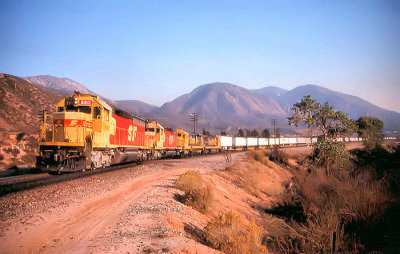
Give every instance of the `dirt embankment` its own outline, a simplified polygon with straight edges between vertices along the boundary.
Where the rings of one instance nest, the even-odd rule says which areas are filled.
[[[36,158],[38,151],[38,147],[37,143],[38,135],[34,134],[22,133],[6,133],[0,132],[0,175],[5,170],[14,167],[29,168],[35,166]]]
[[[3,246],[0,252],[9,253],[67,253],[153,253],[219,253],[204,242],[204,228],[212,216],[225,211],[233,211],[249,221],[253,218],[262,222],[262,209],[271,205],[274,201],[270,197],[283,190],[283,184],[291,177],[288,172],[271,162],[268,181],[264,182],[262,187],[255,189],[251,187],[262,177],[256,172],[250,175],[240,169],[240,163],[246,163],[245,152],[231,154],[237,168],[230,168],[233,164],[228,163],[222,154],[193,158],[156,161],[126,169],[88,177],[59,184],[8,195],[0,198],[0,240]],[[204,214],[178,201],[177,197],[183,193],[173,186],[173,181],[188,170],[197,170],[213,188],[213,201],[208,213]]]

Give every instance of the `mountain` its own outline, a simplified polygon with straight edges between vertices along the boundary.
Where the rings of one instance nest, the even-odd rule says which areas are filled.
[[[358,97],[334,91],[315,85],[306,85],[297,87],[289,91],[275,86],[270,86],[259,89],[250,90],[228,83],[212,83],[197,87],[193,91],[159,107],[153,106],[137,100],[112,100],[102,97],[107,102],[117,107],[145,118],[157,120],[170,127],[192,129],[193,127],[188,115],[194,112],[199,114],[198,127],[210,130],[228,130],[236,131],[239,126],[245,128],[260,128],[271,127],[271,118],[277,118],[279,128],[288,128],[286,117],[290,115],[292,105],[300,100],[304,95],[310,95],[320,103],[327,101],[337,109],[349,114],[350,118],[357,119],[361,116],[376,116],[385,122],[385,130],[400,130],[400,113],[386,110]],[[66,78],[59,78],[47,75],[27,77],[25,79],[52,92],[65,96],[70,94],[75,90],[85,93],[96,94],[77,82]]]
[[[62,97],[47,90],[41,87],[36,86],[21,78],[6,74],[0,74],[0,131],[5,132],[19,132],[38,133],[41,120],[40,114],[42,110],[46,110],[49,112],[53,112],[56,104]]]
[[[97,94],[92,91],[88,89],[84,86],[73,80],[66,78],[60,78],[48,75],[40,75],[38,76],[24,77],[24,79],[30,82],[35,85],[40,86],[56,94],[59,94],[63,96],[67,96],[71,94],[75,91],[78,91],[82,93],[91,94]]]
[[[263,94],[270,97],[275,100],[280,96],[289,91],[284,89],[283,89],[279,87],[273,86],[267,86],[269,87],[265,87],[258,89],[253,89],[252,91],[254,92]]]
[[[214,129],[218,129],[237,128],[238,126],[245,127],[265,126],[269,124],[271,118],[276,117],[281,118],[287,116],[282,109],[274,100],[269,97],[229,83],[210,83],[212,84],[201,85],[188,94],[183,95],[172,101],[164,104],[154,112],[159,117],[164,118],[166,122],[170,118],[174,118],[173,121],[169,120],[169,122],[190,124],[189,115],[194,112],[198,113],[199,117],[199,128]]]
[[[117,100],[110,102],[116,107],[133,114],[143,116],[149,115],[152,112],[159,108],[158,107],[136,100]]]
[[[374,116],[384,121],[386,131],[387,130],[400,130],[400,113],[399,113],[381,108],[365,100],[358,97],[338,92],[316,85],[303,85],[295,88],[285,93],[280,96],[276,97],[277,101],[287,114],[291,114],[291,108],[293,104],[300,101],[303,96],[307,95],[311,95],[312,98],[322,103],[327,102],[331,105],[334,105],[335,109],[349,114],[352,119],[357,119],[361,116]]]
[[[35,85],[42,87],[49,91],[60,95],[64,97],[69,95],[76,91],[87,94],[98,95],[81,84],[71,79],[65,78],[61,78],[48,75],[40,75],[38,76],[24,77],[24,79]],[[135,114],[142,116],[147,115],[152,109],[157,107],[135,100],[123,100],[119,101],[111,100],[105,97],[101,96],[102,99],[108,103],[116,107]]]

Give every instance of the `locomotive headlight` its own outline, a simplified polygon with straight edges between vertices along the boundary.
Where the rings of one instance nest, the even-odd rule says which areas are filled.
[[[74,104],[78,104],[78,99],[76,98],[75,97]]]

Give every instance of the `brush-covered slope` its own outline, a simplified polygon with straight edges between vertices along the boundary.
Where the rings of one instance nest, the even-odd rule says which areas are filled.
[[[201,120],[207,122],[211,125],[218,125],[224,123],[234,125],[253,126],[257,124],[264,123],[273,116],[282,116],[286,114],[279,105],[270,97],[252,92],[244,88],[228,83],[212,83],[197,87],[190,93],[181,96],[171,102],[166,103],[157,111],[158,115],[171,116],[177,117],[181,119],[189,119],[189,115],[193,112],[198,113]]]
[[[42,88],[32,84],[24,79],[5,74],[0,74],[0,131],[11,132],[22,132],[35,133],[39,132],[39,128],[41,120],[40,114],[42,110],[46,110],[49,112],[53,112],[56,104],[62,97]]]
[[[59,94],[63,96],[67,96],[71,94],[75,91],[78,91],[82,93],[89,94],[97,94],[92,91],[86,88],[86,87],[75,81],[67,78],[60,78],[48,75],[40,75],[38,76],[24,77],[25,80],[27,80],[33,84],[40,86],[54,93]]]

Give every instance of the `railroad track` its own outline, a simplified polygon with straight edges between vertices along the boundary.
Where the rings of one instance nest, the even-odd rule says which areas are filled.
[[[59,175],[50,175],[46,173],[42,174],[42,177],[35,174],[29,176],[25,175],[20,175],[0,178],[0,197],[4,196],[8,194],[47,185],[54,184],[79,178],[113,171],[136,166],[140,164],[146,164],[153,161],[145,161],[143,162],[134,162],[125,164],[121,164],[105,168],[102,168],[94,170],[90,170],[82,172],[66,173]],[[222,155],[223,153],[203,154],[193,155],[189,157],[198,156],[205,156],[221,154]],[[295,148],[297,147],[281,147],[281,149]],[[229,153],[236,152],[242,152],[239,150],[234,151],[229,151]],[[171,158],[166,158],[162,160],[173,159]]]
[[[8,194],[47,185],[60,183],[61,182],[72,180],[83,177],[86,177],[111,171],[123,169],[140,165],[146,164],[153,161],[152,159],[151,161],[135,162],[128,163],[111,166],[106,168],[102,168],[94,170],[89,170],[81,172],[66,173],[58,175],[52,175],[45,173],[41,174],[42,176],[37,175],[39,174],[25,175],[19,175],[0,178],[0,197],[4,196]],[[217,155],[218,153],[212,154],[206,154],[193,155],[190,157],[196,156],[200,156]],[[162,160],[175,159],[173,158],[165,158]],[[184,157],[183,159],[188,157]]]
[[[8,177],[1,179],[0,184],[0,197],[8,194],[47,185],[54,184],[75,179],[113,171],[136,166],[140,164],[144,164],[145,162],[137,163],[139,162],[133,162],[135,163],[122,164],[100,169],[92,170],[81,172],[68,173],[64,174],[56,175],[43,174],[43,177],[34,177],[34,179],[28,179],[31,177],[24,175]]]

